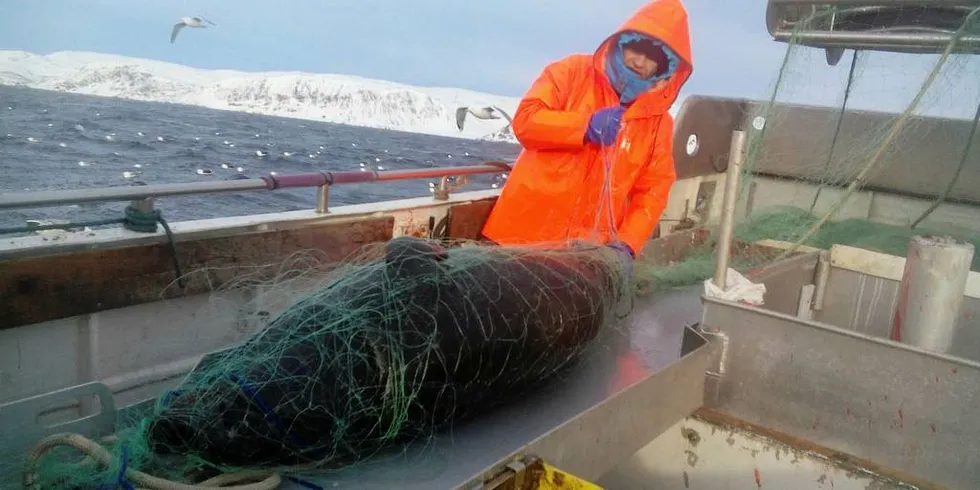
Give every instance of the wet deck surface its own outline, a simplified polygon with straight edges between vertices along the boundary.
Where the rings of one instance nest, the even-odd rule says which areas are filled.
[[[424,445],[418,445],[388,457],[329,474],[295,476],[325,489],[352,488],[369,490],[397,488],[411,490],[454,488],[532,441],[609,398],[613,394],[648,378],[657,371],[679,359],[684,328],[695,324],[701,320],[700,287],[664,292],[636,300],[632,314],[618,327],[606,333],[576,367],[519,403],[509,405],[437,436]],[[308,487],[295,482],[282,485],[283,490],[300,490]],[[575,468],[564,468],[574,473]]]

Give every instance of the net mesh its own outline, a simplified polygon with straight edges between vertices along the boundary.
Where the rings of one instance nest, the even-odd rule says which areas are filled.
[[[737,193],[734,236],[737,243],[729,265],[739,270],[754,269],[758,272],[804,246],[828,249],[834,245],[845,245],[904,257],[912,235],[945,235],[980,246],[980,235],[971,211],[959,206],[980,203],[980,194],[975,192],[980,152],[975,141],[980,107],[980,64],[975,56],[957,54],[962,38],[976,35],[980,29],[976,11],[967,9],[947,18],[944,30],[954,34],[952,42],[933,55],[875,51],[848,51],[834,68],[829,66],[826,51],[802,45],[794,36],[789,42],[768,98],[751,103],[740,125],[747,137]],[[707,224],[711,234],[681,259],[644,268],[653,289],[694,284],[713,276],[716,221]],[[919,20],[935,22],[936,13],[920,7],[887,8],[876,14],[877,8],[854,7],[862,12],[836,28],[856,31],[874,30],[899,18],[912,26]],[[835,13],[839,22],[846,10],[839,7],[813,11],[791,27],[794,33],[826,25]],[[707,213],[712,197],[698,201],[696,213]],[[746,246],[760,241],[779,248]],[[980,270],[980,257],[974,257],[973,270]],[[949,23],[948,18],[959,18],[960,23]]]
[[[453,423],[462,422],[522,395],[571,366],[602,332],[623,314],[617,307],[629,307],[622,261],[613,249],[577,241],[568,247],[508,248],[469,242],[444,243],[413,237],[402,237],[365,249],[336,266],[318,265],[311,255],[294,261],[274,280],[244,277],[228,288],[261,285],[272,292],[256,300],[268,307],[270,302],[287,302],[266,326],[235,347],[206,356],[176,388],[162,396],[151,413],[135,421],[111,443],[106,461],[66,464],[66,459],[77,459],[78,449],[59,447],[43,457],[37,473],[42,488],[91,488],[118,479],[124,460],[127,468],[172,481],[202,480],[220,474],[248,475],[245,470],[268,470],[272,472],[322,471],[350,466],[397,446],[426,440]],[[127,480],[146,486],[154,481],[133,473]]]
[[[101,456],[81,458],[77,449],[59,447],[41,457],[35,476],[41,488],[89,488],[123,481],[147,488],[169,488],[137,471],[174,481],[197,482],[232,472],[258,481],[269,475],[246,473],[258,469],[291,474],[359,463],[401,443],[427,439],[455,422],[480,415],[548,381],[583,355],[601,334],[620,320],[626,286],[650,290],[695,285],[713,276],[716,219],[704,224],[705,239],[678,258],[637,260],[626,283],[622,257],[612,249],[588,243],[534,249],[451,244],[407,237],[374,247],[328,271],[310,264],[294,267],[292,275],[272,281],[269,291],[290,283],[281,310],[266,327],[232,349],[206,357],[176,389],[160,397],[150,414],[126,422]],[[970,183],[978,154],[971,150],[980,108],[980,70],[975,59],[950,53],[919,55],[872,52],[848,53],[837,67],[828,67],[824,52],[790,42],[768,99],[755,104],[744,120],[747,142],[738,191],[734,248],[730,266],[741,270],[770,264],[792,250],[754,247],[761,239],[824,248],[841,244],[902,256],[914,234],[946,234],[980,245],[980,236],[953,203],[974,200],[976,186]],[[601,206],[596,229],[609,231],[613,206]],[[958,36],[978,33],[972,17],[956,27]],[[797,24],[800,29],[827,16],[825,11]],[[798,104],[823,106],[824,110],[799,110]],[[605,154],[608,171],[616,149]],[[696,207],[704,214],[711,198]],[[973,268],[980,271],[980,257],[975,257]]]

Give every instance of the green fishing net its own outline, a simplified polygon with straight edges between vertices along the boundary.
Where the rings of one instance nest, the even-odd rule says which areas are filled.
[[[781,249],[736,246],[730,265],[742,271],[774,262],[804,245],[826,249],[838,244],[905,257],[912,235],[942,235],[980,245],[980,227],[971,208],[980,202],[980,141],[976,141],[980,111],[980,60],[975,56],[959,54],[958,40],[980,33],[980,14],[970,13],[960,18],[947,12],[947,19],[966,18],[965,22],[946,26],[955,39],[938,55],[848,50],[836,66],[828,66],[826,52],[790,40],[768,98],[744,103],[733,112],[746,139],[734,214],[734,237],[744,245],[765,240]],[[694,284],[713,276],[714,250],[723,185],[684,203],[710,235],[694,244],[680,259],[675,257],[643,268],[651,289],[657,289]],[[793,32],[838,21],[851,18],[877,24],[899,16],[910,22],[925,14],[922,7],[806,7]],[[973,270],[980,270],[980,256],[974,255]],[[715,114],[697,113],[693,117],[722,117]],[[724,163],[715,162],[720,173],[726,170]],[[697,156],[679,158],[681,164]],[[842,9],[853,11],[845,18]]]
[[[230,349],[207,355],[176,387],[161,397],[151,411],[119,433],[102,456],[68,464],[64,457],[79,459],[79,447],[60,447],[45,455],[32,475],[42,488],[89,488],[121,482],[144,488],[166,488],[162,480],[199,482],[212,478],[276,479],[278,474],[348,467],[397,446],[426,440],[442,430],[517,399],[572,366],[588,347],[629,308],[622,256],[611,248],[579,242],[560,249],[486,246],[446,246],[434,240],[403,236],[368,248],[329,271],[303,273],[265,284],[288,300],[265,327]],[[79,442],[77,437],[57,442]]]

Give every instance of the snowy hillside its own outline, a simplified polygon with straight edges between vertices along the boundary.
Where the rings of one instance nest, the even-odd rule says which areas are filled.
[[[352,76],[290,72],[243,72],[227,70],[205,70],[151,60],[85,52],[59,52],[47,55],[0,50],[0,84],[138,100],[180,103],[217,109],[241,111],[419,133],[461,137],[515,141],[509,128],[502,136],[499,131],[507,124],[504,119],[486,121],[469,117],[462,133],[455,126],[455,109],[462,105],[479,106],[496,105],[512,115],[520,99],[459,89],[419,87]]]

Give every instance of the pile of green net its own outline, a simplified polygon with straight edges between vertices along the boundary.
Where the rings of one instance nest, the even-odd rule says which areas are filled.
[[[526,395],[572,365],[619,317],[617,308],[629,305],[622,257],[608,247],[577,243],[559,250],[482,246],[445,247],[433,240],[401,237],[368,249],[323,276],[304,276],[311,281],[265,327],[238,346],[206,356],[176,388],[160,398],[152,411],[119,433],[106,449],[83,461],[77,461],[86,448],[70,438],[41,459],[33,474],[42,489],[91,488],[104,484],[167,489],[165,480],[181,482],[225,478],[266,481],[272,489],[279,475],[348,467],[405,444],[427,440],[443,430]],[[274,285],[286,288],[295,278]]]
[[[844,245],[901,257],[906,255],[909,243],[913,236],[922,235],[952,236],[961,241],[972,243],[976,249],[980,251],[980,233],[950,228],[912,228],[852,218],[838,221],[829,221],[817,229],[813,235],[803,241],[801,245],[829,250],[833,245]],[[713,276],[715,265],[715,233],[703,243],[693,247],[685,254],[683,260],[667,263],[645,264],[638,276],[646,279],[651,291],[690,286]],[[800,230],[808,230],[821,218],[800,208],[772,208],[753,216],[745,221],[735,230],[733,238],[736,242],[750,243],[773,240],[791,244],[800,237]],[[776,254],[753,252],[732,254],[730,266],[741,271],[770,264]],[[980,272],[980,254],[975,254],[971,270]]]

